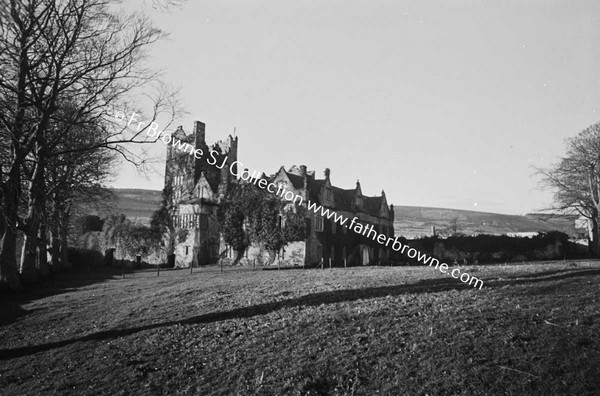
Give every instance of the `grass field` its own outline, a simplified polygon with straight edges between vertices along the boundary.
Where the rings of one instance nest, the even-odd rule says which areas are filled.
[[[254,271],[246,269],[203,268],[190,275],[188,270],[179,270],[129,273],[122,280],[120,273],[104,269],[64,274],[36,289],[19,295],[2,296],[0,332],[0,393],[4,395],[69,394],[94,394],[345,395],[509,395],[600,394],[600,262],[566,263],[468,267],[472,274],[485,280],[485,288],[476,291],[428,267],[377,267],[317,270]]]

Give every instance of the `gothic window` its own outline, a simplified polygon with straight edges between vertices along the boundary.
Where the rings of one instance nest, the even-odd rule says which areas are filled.
[[[318,232],[322,232],[324,228],[324,224],[323,219],[321,216],[317,215],[315,215],[315,231]]]

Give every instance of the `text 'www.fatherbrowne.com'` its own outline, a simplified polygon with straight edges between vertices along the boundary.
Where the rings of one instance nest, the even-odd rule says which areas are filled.
[[[483,285],[483,281],[465,272],[461,273],[459,268],[450,269],[447,263],[441,263],[436,259],[409,246],[400,242],[397,237],[392,238],[376,231],[373,225],[365,225],[358,222],[358,216],[351,219],[309,200],[305,201],[301,195],[287,190],[283,186],[274,184],[262,177],[263,174],[255,170],[251,173],[247,168],[246,170],[240,161],[234,161],[229,166],[229,172],[235,177],[254,184],[260,188],[298,205],[303,205],[315,214],[333,221],[341,226],[345,227],[360,235],[370,238],[383,246],[390,247],[395,251],[406,255],[411,259],[415,259],[424,265],[428,265],[437,269],[442,273],[450,276],[474,287],[481,289]],[[196,148],[190,144],[182,141],[163,131],[159,131],[157,123],[151,122],[146,132],[148,136],[162,140],[165,145],[169,144],[181,151],[186,152],[198,159],[205,159],[208,164],[221,169],[227,165],[227,156],[221,162],[216,159],[221,154],[214,150],[205,154],[201,148]],[[131,116],[128,126],[135,118],[135,113]],[[138,131],[143,123],[141,121],[138,125]],[[240,173],[236,169],[244,169]]]

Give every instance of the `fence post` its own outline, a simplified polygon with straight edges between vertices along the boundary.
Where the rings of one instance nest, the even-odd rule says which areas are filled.
[[[159,277],[160,273],[160,265],[161,264],[157,265],[157,277]]]
[[[254,258],[253,261],[253,270],[255,270],[256,266],[256,258]]]
[[[121,259],[121,264],[122,274],[122,278],[126,277],[125,276],[124,271],[124,259]]]
[[[332,266],[331,257],[329,257],[329,268],[331,271]]]

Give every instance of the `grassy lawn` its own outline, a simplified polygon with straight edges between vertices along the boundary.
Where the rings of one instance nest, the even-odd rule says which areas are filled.
[[[244,269],[203,268],[190,275],[188,270],[161,271],[160,276],[148,271],[127,273],[124,280],[119,273],[103,269],[61,275],[36,290],[17,295],[4,295],[0,304],[0,395],[66,394],[94,394],[343,395],[507,395],[600,394],[600,262],[566,263],[470,267],[464,270],[486,281],[483,290],[475,290],[428,267],[379,267],[315,270],[255,271]]]

